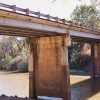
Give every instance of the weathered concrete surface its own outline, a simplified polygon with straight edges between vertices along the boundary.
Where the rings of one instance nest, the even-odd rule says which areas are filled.
[[[53,37],[46,37],[30,39],[28,42],[30,46],[29,66],[30,78],[30,97],[33,98],[37,96],[45,96],[58,97],[62,97],[63,99],[64,100],[70,100],[70,86],[69,75],[68,58],[68,47],[70,44],[70,37],[68,36],[55,36]],[[67,77],[67,81],[66,79]]]
[[[95,74],[96,76],[100,76],[100,43],[96,43],[98,44],[94,44],[94,65],[95,69],[93,70],[95,70]]]
[[[33,78],[36,78],[32,76],[36,76],[34,74],[35,69],[33,69],[33,61],[34,63],[33,55],[34,57],[33,53],[33,49],[31,48],[30,49],[29,57],[28,61],[29,59],[28,64],[29,68],[28,66],[29,70],[29,97],[32,98],[37,98],[36,94],[35,90],[36,92],[35,87],[35,80],[34,82],[35,79]],[[30,46],[30,47],[34,47],[33,46],[31,43]]]

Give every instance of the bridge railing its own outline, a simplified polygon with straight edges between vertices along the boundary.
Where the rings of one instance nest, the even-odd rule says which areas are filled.
[[[1,9],[5,10],[6,8],[6,10],[18,13],[25,14],[26,15],[35,17],[45,19],[51,21],[58,22],[64,24],[75,26],[89,30],[100,32],[100,28],[95,27],[85,26],[81,24],[76,23],[72,21],[70,21],[56,17],[52,16],[48,14],[42,14],[41,12],[37,12],[29,10],[28,8],[26,9],[21,8],[16,6],[17,5],[10,5],[2,3],[0,3],[0,9]]]

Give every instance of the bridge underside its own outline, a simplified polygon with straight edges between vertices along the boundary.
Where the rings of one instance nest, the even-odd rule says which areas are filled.
[[[79,42],[92,43],[99,43],[100,41],[99,39],[87,38],[81,37],[77,37],[73,36],[72,35],[71,40],[75,42]]]
[[[78,36],[73,36],[69,34],[68,33],[64,34],[54,32],[48,31],[39,30],[27,28],[25,28],[10,26],[0,25],[0,35],[15,36],[25,37],[30,38],[44,37],[53,36],[58,36],[67,35],[65,34],[69,35],[70,35],[72,41],[79,42],[95,43],[99,43],[100,41],[99,39],[93,38],[89,37],[91,38]]]
[[[27,28],[15,27],[11,26],[13,27],[10,26],[0,25],[0,35],[15,36],[25,37],[29,38],[33,38],[34,36],[34,38],[41,37],[56,36],[63,36],[61,35],[63,34],[49,31],[45,31],[33,29]],[[92,43],[96,43],[100,42],[100,40],[98,39],[85,37],[73,36],[70,35],[72,41],[79,42],[85,42]],[[67,34],[65,34],[62,35],[66,35]]]
[[[52,36],[61,35],[58,33],[59,34],[56,33],[55,35],[55,32],[47,31],[39,30],[35,29],[25,28],[17,27],[9,26],[5,25],[7,26],[3,25],[0,25],[0,35],[6,35],[11,36],[15,36],[28,37],[39,37]]]

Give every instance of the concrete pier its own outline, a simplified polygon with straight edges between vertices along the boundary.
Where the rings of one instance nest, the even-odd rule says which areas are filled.
[[[100,76],[100,43],[96,43],[95,45],[94,43],[94,62],[95,72],[95,76]]]
[[[30,77],[29,81],[30,98],[37,98],[37,96],[42,96],[59,97],[64,99],[62,100],[69,100],[71,99],[70,90],[70,81],[69,74],[68,57],[68,46],[70,46],[70,43],[71,41],[69,36],[55,36],[51,37],[45,37],[29,39],[30,50],[29,59],[29,77]]]

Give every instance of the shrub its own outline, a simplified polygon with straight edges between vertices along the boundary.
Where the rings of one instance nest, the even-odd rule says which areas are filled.
[[[22,63],[18,64],[18,71],[23,72],[28,72],[28,62],[26,61],[24,62],[20,62]]]
[[[3,70],[3,66],[1,62],[0,65],[0,70]]]
[[[84,44],[85,43],[77,42],[72,42],[72,44],[69,48],[69,52],[68,50],[69,54],[68,56],[69,58],[69,63],[70,69],[83,70],[85,70],[88,66],[88,70],[90,66],[91,56],[89,54],[85,54],[83,46],[84,47],[85,47],[86,50],[88,50],[89,44],[86,48]]]

